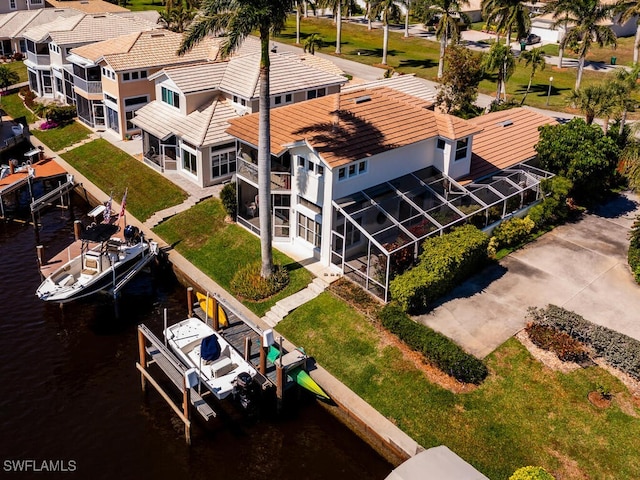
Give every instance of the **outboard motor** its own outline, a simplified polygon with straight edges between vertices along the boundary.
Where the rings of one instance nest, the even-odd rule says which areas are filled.
[[[235,394],[241,406],[244,410],[249,410],[253,408],[256,400],[256,386],[251,375],[245,372],[241,372],[235,379]]]
[[[132,244],[139,243],[140,239],[140,235],[139,230],[136,226],[132,225],[127,225],[124,230],[124,238],[128,244]]]

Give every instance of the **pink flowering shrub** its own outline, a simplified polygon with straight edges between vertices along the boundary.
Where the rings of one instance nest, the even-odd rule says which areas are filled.
[[[46,130],[55,128],[59,126],[59,125],[57,122],[50,120],[43,122],[40,128],[42,130]]]

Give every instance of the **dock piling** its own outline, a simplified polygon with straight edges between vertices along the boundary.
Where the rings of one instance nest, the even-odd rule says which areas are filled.
[[[186,376],[183,376],[183,413],[184,417],[189,421],[184,421],[185,429],[185,440],[187,445],[191,445],[190,428],[190,410],[189,406],[190,402],[190,390],[191,390],[187,384]]]
[[[266,348],[264,344],[260,345],[260,357],[259,370],[262,375],[266,375],[267,371],[267,366],[266,362],[267,358],[267,348]]]
[[[76,241],[80,239],[81,235],[82,226],[82,222],[79,220],[75,220],[74,223],[74,237]]]
[[[252,343],[251,338],[247,336],[244,340],[244,360],[248,362],[250,362],[251,352]]]
[[[147,367],[146,357],[145,346],[145,338],[143,332],[140,330],[138,330],[138,343],[139,349],[140,367],[145,371]],[[143,392],[147,391],[146,390],[146,382],[144,373],[141,372],[141,387]]]
[[[37,245],[36,248],[36,250],[38,261],[39,266],[42,266],[44,263],[44,246],[42,245]]]
[[[214,295],[212,298],[213,302],[213,318],[212,320],[213,324],[213,328],[215,331],[219,331],[220,327],[219,322],[219,316],[218,303],[217,299]],[[207,311],[208,309],[208,301],[207,303]]]
[[[187,296],[188,312],[188,316],[191,317],[193,316],[193,287],[188,287],[187,290]]]

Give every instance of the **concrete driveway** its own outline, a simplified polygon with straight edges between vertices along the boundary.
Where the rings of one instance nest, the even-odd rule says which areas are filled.
[[[428,314],[416,316],[416,320],[429,326],[451,338],[472,354],[483,358],[525,326],[527,309],[531,306],[542,307],[552,303],[578,313],[588,320],[608,327],[640,340],[640,286],[635,283],[627,263],[628,234],[633,221],[640,212],[640,198],[629,194],[607,204],[586,215],[579,222],[561,226],[470,279],[447,296]]]

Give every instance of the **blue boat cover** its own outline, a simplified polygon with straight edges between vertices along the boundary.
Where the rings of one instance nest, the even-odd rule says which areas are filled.
[[[213,361],[218,359],[221,352],[221,348],[217,338],[215,335],[213,335],[204,338],[201,343],[201,356],[202,360],[207,361]]]

